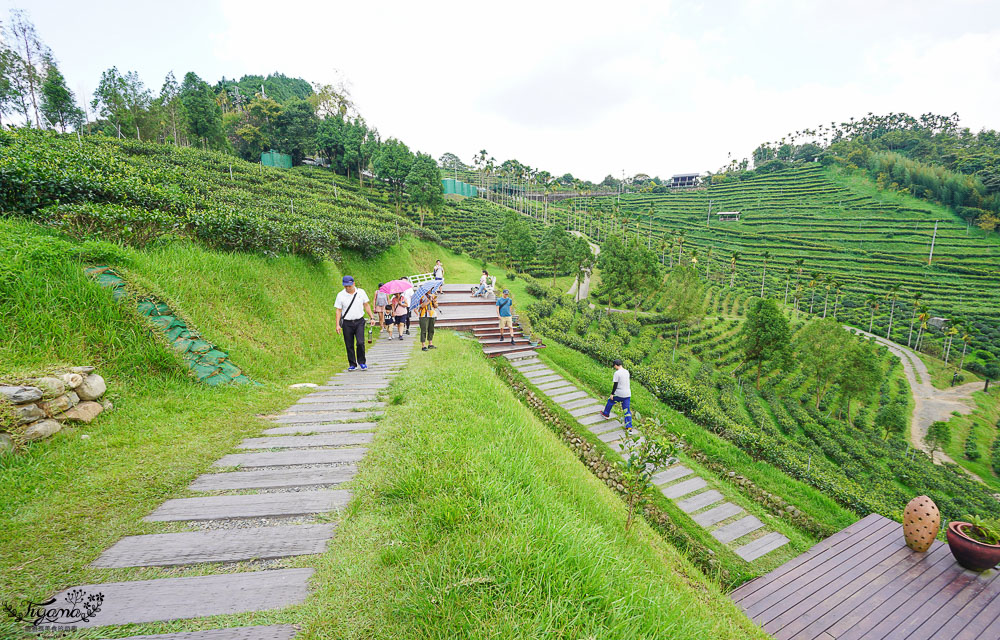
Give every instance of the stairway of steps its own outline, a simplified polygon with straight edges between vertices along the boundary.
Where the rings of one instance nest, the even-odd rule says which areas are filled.
[[[144,519],[151,522],[187,522],[198,526],[192,531],[131,536],[119,540],[91,564],[100,568],[146,567],[175,567],[266,560],[323,553],[338,527],[316,516],[346,507],[352,492],[337,487],[353,478],[379,424],[372,420],[383,413],[384,405],[377,396],[405,366],[417,341],[380,341],[368,350],[369,371],[341,372],[287,409],[261,437],[245,439],[234,453],[224,456],[213,465],[226,470],[201,474],[188,488],[200,496],[167,500]],[[104,596],[101,608],[90,620],[76,624],[77,628],[156,622],[277,609],[304,602],[313,568],[273,569],[199,576],[78,585],[53,595],[61,603],[72,589]],[[297,633],[292,625],[265,625],[132,637],[145,640],[289,640]],[[226,525],[239,522],[235,529]]]
[[[533,342],[525,336],[517,319],[518,303],[515,299],[514,340],[512,345],[508,332],[501,340],[496,313],[496,299],[492,297],[473,297],[470,291],[477,285],[469,284],[444,284],[438,299],[439,305],[439,313],[435,323],[436,329],[450,329],[462,331],[471,331],[475,339],[482,345],[483,351],[488,357],[496,357],[512,353],[533,352],[545,346],[539,342]]]
[[[778,532],[766,532],[764,523],[735,504],[726,501],[724,494],[715,488],[712,482],[695,474],[691,469],[680,465],[671,465],[653,476],[652,481],[664,496],[672,501],[717,540],[730,546],[736,554],[746,561],[751,562],[787,544],[789,538]],[[593,398],[590,394],[576,387],[550,368],[531,351],[505,353],[513,366],[539,391],[561,407],[616,452],[621,454],[625,432],[622,423],[615,419],[606,419],[600,413],[604,409],[605,401]]]

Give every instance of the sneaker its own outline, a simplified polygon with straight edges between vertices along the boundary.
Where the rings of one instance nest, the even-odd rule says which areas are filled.
[[[515,345],[515,341],[513,337],[510,340],[510,344],[513,345]]]
[[[502,336],[499,338],[499,342],[504,342],[504,338]]]
[[[405,330],[405,335],[410,335],[410,330],[406,329],[408,330]]]
[[[602,411],[600,411],[599,414],[600,415],[604,418],[606,419],[610,419],[610,415],[606,414]]]
[[[401,342],[404,339],[402,335],[401,334],[398,338]]]
[[[428,351],[428,347],[425,346],[420,350],[424,351]]]
[[[354,365],[350,365],[352,366],[349,366],[348,371],[354,371],[358,368]]]
[[[428,346],[428,349],[436,349],[436,347],[432,344]]]
[[[367,370],[368,368],[366,364],[363,363],[359,365],[361,370]]]

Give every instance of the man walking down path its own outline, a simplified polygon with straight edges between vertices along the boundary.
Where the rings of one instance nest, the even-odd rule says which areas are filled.
[[[367,370],[364,337],[365,322],[364,318],[366,311],[371,320],[371,324],[375,324],[375,318],[370,305],[370,299],[364,290],[356,287],[353,276],[344,276],[342,280],[344,289],[338,293],[335,301],[336,315],[336,331],[344,336],[347,356],[349,363],[348,371],[355,371],[359,365],[362,370]]]
[[[504,341],[503,333],[506,326],[509,330],[511,345],[515,344],[513,333],[514,333],[512,315],[513,300],[511,299],[509,290],[503,289],[503,297],[497,299],[496,303],[500,334],[500,342]]]
[[[605,408],[601,413],[602,417],[609,419],[611,411],[616,403],[621,403],[624,412],[625,428],[631,432],[632,426],[632,414],[630,408],[630,374],[628,370],[623,367],[621,359],[616,359],[613,363],[614,370],[612,392],[606,404]]]

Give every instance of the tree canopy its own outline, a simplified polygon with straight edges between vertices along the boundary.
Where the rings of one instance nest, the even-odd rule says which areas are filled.
[[[756,364],[756,388],[759,389],[761,369],[764,362],[778,360],[783,358],[789,345],[790,333],[788,322],[773,299],[755,299],[747,314],[739,334],[739,341],[744,354],[744,361],[751,364]]]

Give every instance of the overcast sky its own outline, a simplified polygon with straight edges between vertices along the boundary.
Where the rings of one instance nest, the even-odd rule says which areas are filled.
[[[191,69],[212,84],[220,78],[279,71],[315,82],[347,81],[361,114],[386,137],[392,136],[436,157],[449,150],[467,161],[482,148],[499,160],[515,157],[530,166],[598,181],[608,173],[661,175],[717,169],[732,157],[748,157],[756,144],[804,127],[889,111],[959,113],[965,127],[1000,128],[1000,1],[984,0],[882,2],[878,0],[821,2],[764,0],[696,2],[440,2],[388,1],[316,2],[237,0],[72,3],[53,0],[0,0],[4,19],[10,6],[27,9],[44,41],[52,48],[72,89],[89,97],[104,69],[136,70],[155,93],[170,70],[179,78]]]

